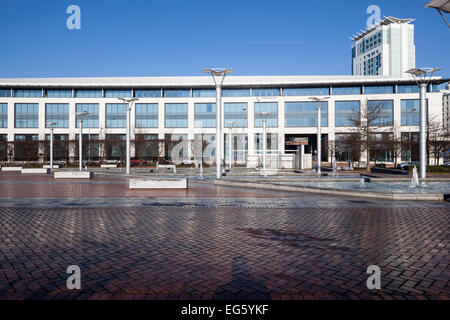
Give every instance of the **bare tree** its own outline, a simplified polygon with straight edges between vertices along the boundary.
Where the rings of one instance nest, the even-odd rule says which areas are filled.
[[[428,162],[429,162],[431,154],[434,158],[436,166],[440,164],[440,155],[446,150],[450,147],[450,133],[444,129],[442,122],[435,118],[431,118],[428,123],[427,138],[427,143],[429,154],[428,158]]]
[[[383,108],[383,103],[375,103],[369,104],[366,100],[361,103],[360,110],[355,112],[348,117],[348,120],[352,123],[354,128],[355,128],[353,133],[356,133],[359,138],[360,142],[361,151],[366,152],[367,171],[371,171],[370,161],[376,133],[380,132],[380,128],[386,125],[384,120],[389,117]]]

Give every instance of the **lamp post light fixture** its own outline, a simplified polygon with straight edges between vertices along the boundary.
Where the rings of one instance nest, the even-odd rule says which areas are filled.
[[[317,166],[317,171],[318,175],[321,175],[321,107],[322,109],[321,103],[327,102],[326,101],[330,98],[328,97],[324,97],[320,98],[316,97],[311,97],[310,99],[315,102],[317,111],[317,160],[316,158]]]
[[[427,87],[431,79],[432,75],[436,72],[440,70],[440,68],[414,68],[404,72],[412,75],[418,86],[420,90],[420,150],[420,178],[425,180],[426,176],[426,142],[427,110],[426,97]]]
[[[222,110],[221,100],[222,92],[221,94],[222,86],[223,82],[227,74],[231,74],[233,71],[233,69],[216,68],[215,69],[209,68],[205,68],[204,72],[212,75],[215,84],[216,90],[216,146],[215,150],[216,154],[216,178],[221,179],[222,174],[221,170],[221,166],[222,156],[221,158],[222,126],[221,116]]]
[[[140,100],[137,98],[129,98],[131,99],[123,98],[117,98],[122,101],[126,107],[126,174],[130,174],[130,113],[134,102]]]
[[[82,129],[83,121],[82,117],[90,114],[88,113],[90,112],[84,111],[82,112],[78,112],[74,114],[78,117],[79,125],[79,171],[82,171]]]
[[[411,130],[412,114],[418,109],[414,108],[409,111],[409,160],[411,163],[412,159],[412,141]]]
[[[232,162],[233,144],[233,140],[232,133],[233,125],[236,123],[233,121],[228,121],[226,124],[230,127],[229,140],[229,169],[233,168],[232,167]]]
[[[52,172],[53,166],[53,138],[54,126],[58,125],[57,124],[57,122],[51,122],[46,124],[49,126],[50,126],[50,169]]]
[[[264,177],[267,177],[266,164],[266,156],[267,142],[266,123],[267,117],[272,113],[270,112],[258,112],[262,120],[263,130],[263,171]]]

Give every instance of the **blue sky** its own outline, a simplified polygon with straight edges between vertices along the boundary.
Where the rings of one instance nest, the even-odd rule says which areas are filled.
[[[438,75],[450,77],[450,31],[436,11],[424,8],[427,0],[399,0],[379,1],[347,0],[343,1],[229,0],[191,0],[187,1],[171,0],[38,0],[0,0],[0,29],[2,33],[2,44],[0,48],[0,77],[66,77],[89,76],[149,76],[202,75],[203,67],[233,67],[236,75],[319,75],[350,74],[351,46],[350,36],[365,27],[368,16],[366,10],[369,5],[379,5],[382,15],[403,18],[415,18],[416,66],[439,66],[445,69]],[[68,30],[66,26],[66,7],[76,3],[81,9],[81,30]]]

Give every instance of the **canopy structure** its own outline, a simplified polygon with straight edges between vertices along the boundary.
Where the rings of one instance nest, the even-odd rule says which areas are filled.
[[[448,14],[449,12],[450,14],[450,0],[433,0],[429,2],[425,7],[433,8],[437,10],[440,14],[449,27],[450,29],[450,25],[449,23],[445,17],[443,13],[444,12]]]
[[[375,25],[364,30],[361,30],[361,32],[354,35],[351,38],[352,41],[357,41],[364,37],[364,36],[368,34],[379,27],[385,25],[394,24],[398,24],[409,23],[415,20],[413,19],[401,19],[393,17],[384,17],[384,19]]]

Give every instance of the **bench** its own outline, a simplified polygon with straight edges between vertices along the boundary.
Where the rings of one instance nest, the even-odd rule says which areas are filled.
[[[23,168],[21,167],[2,167],[2,171],[22,171]]]
[[[54,178],[57,179],[90,179],[94,176],[93,172],[85,171],[63,171],[61,172],[55,172],[54,174]]]
[[[174,165],[160,165],[158,164],[156,168],[159,169],[166,169],[168,170],[173,169],[174,174],[176,174],[177,173],[176,168],[176,166]]]
[[[21,170],[22,175],[23,174],[48,174],[50,173],[50,169],[48,168],[25,168]]]
[[[187,178],[182,178],[174,179],[176,178],[164,179],[157,179],[151,178],[153,179],[129,179],[129,189],[188,189],[188,182]]]

